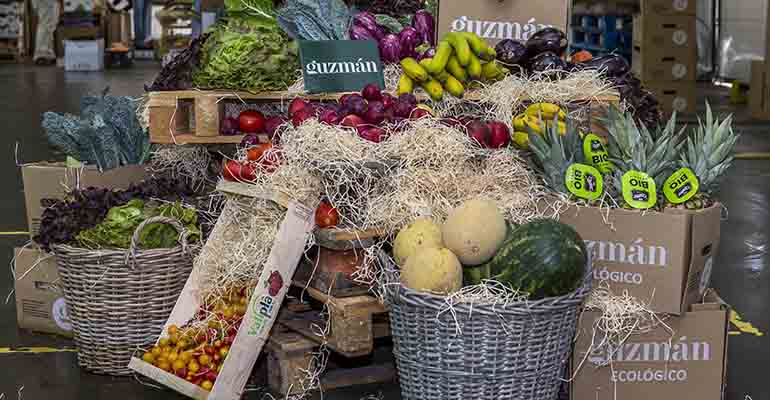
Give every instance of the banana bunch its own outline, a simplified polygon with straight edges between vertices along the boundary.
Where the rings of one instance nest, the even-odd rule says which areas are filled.
[[[404,58],[400,63],[404,72],[399,80],[397,94],[412,93],[416,85],[421,86],[430,96],[435,101],[441,101],[445,92],[459,98],[463,97],[466,88],[472,81],[496,81],[501,79],[509,73],[508,69],[497,63],[495,49],[489,46],[475,34],[470,32],[450,32],[438,43],[434,58],[425,58],[418,62],[413,58]]]
[[[546,127],[551,127],[554,123],[554,119],[557,119],[558,130],[562,135],[566,134],[566,112],[556,104],[542,102],[531,104],[523,113],[516,116],[513,121],[514,131],[512,138],[513,143],[520,149],[529,149],[529,131],[542,135]],[[539,121],[545,121],[545,127]]]

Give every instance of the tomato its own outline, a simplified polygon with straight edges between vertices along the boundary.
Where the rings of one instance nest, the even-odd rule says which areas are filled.
[[[319,205],[316,211],[315,215],[315,219],[316,225],[321,228],[326,228],[336,226],[339,222],[339,214],[336,208],[332,207],[328,202],[322,201]]]
[[[252,110],[247,110],[240,113],[238,119],[240,131],[243,133],[263,133],[265,129],[265,118],[263,114],[258,111]]]
[[[263,157],[266,151],[270,150],[273,147],[271,143],[262,143],[247,150],[247,159],[250,161],[260,161]]]
[[[254,181],[256,178],[256,173],[254,167],[248,163],[242,163],[232,160],[227,160],[223,170],[223,176],[225,180],[237,182],[240,181]]]

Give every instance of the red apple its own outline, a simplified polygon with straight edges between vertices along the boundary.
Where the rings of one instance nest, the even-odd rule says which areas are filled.
[[[265,128],[265,118],[263,114],[258,111],[252,110],[248,110],[241,112],[238,119],[240,131],[244,133],[260,133],[264,132]]]
[[[495,149],[503,148],[509,145],[511,138],[510,131],[508,127],[503,123],[499,121],[492,121],[487,123],[487,125],[490,131],[489,142],[489,147]]]
[[[253,181],[256,179],[255,168],[249,163],[243,163],[233,160],[229,160],[224,163],[223,176],[226,181]]]

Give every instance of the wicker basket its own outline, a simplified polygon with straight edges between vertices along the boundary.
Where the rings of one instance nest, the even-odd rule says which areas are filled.
[[[397,284],[385,284],[385,299],[388,306],[402,396],[405,400],[490,399],[541,400],[554,400],[558,398],[562,377],[568,362],[580,307],[591,288],[591,272],[585,275],[581,288],[568,295],[535,301],[493,306],[460,304],[454,306],[455,314],[447,312],[446,298],[417,292]],[[387,255],[380,255],[383,265],[395,266]],[[388,283],[398,283],[398,278],[394,272],[387,276]],[[457,333],[458,323],[462,333]]]
[[[63,245],[54,246],[60,276],[77,347],[79,365],[90,372],[113,375],[127,375],[131,373],[127,367],[132,355],[138,347],[154,343],[157,339],[182,290],[191,271],[197,246],[188,246],[184,227],[175,220],[163,217],[152,217],[143,222],[134,232],[130,250],[92,250]],[[145,226],[154,223],[165,223],[174,226],[180,233],[180,246],[168,249],[136,250],[139,234]]]

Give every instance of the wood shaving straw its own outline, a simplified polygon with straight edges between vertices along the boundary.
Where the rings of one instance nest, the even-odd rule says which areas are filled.
[[[149,168],[153,173],[160,174],[167,174],[174,178],[182,178],[191,184],[192,188],[197,191],[208,181],[211,158],[209,151],[205,146],[191,145],[167,145],[159,147],[153,152]]]
[[[464,287],[459,291],[449,295],[445,300],[445,305],[439,312],[437,316],[438,317],[447,312],[451,314],[454,320],[457,334],[462,334],[462,328],[457,318],[457,313],[454,306],[458,304],[470,304],[469,315],[473,313],[473,305],[483,305],[504,308],[512,304],[526,301],[528,297],[527,293],[512,290],[510,287],[493,280],[484,280],[481,284],[477,285]],[[504,318],[500,316],[501,324],[505,330],[506,325]]]

